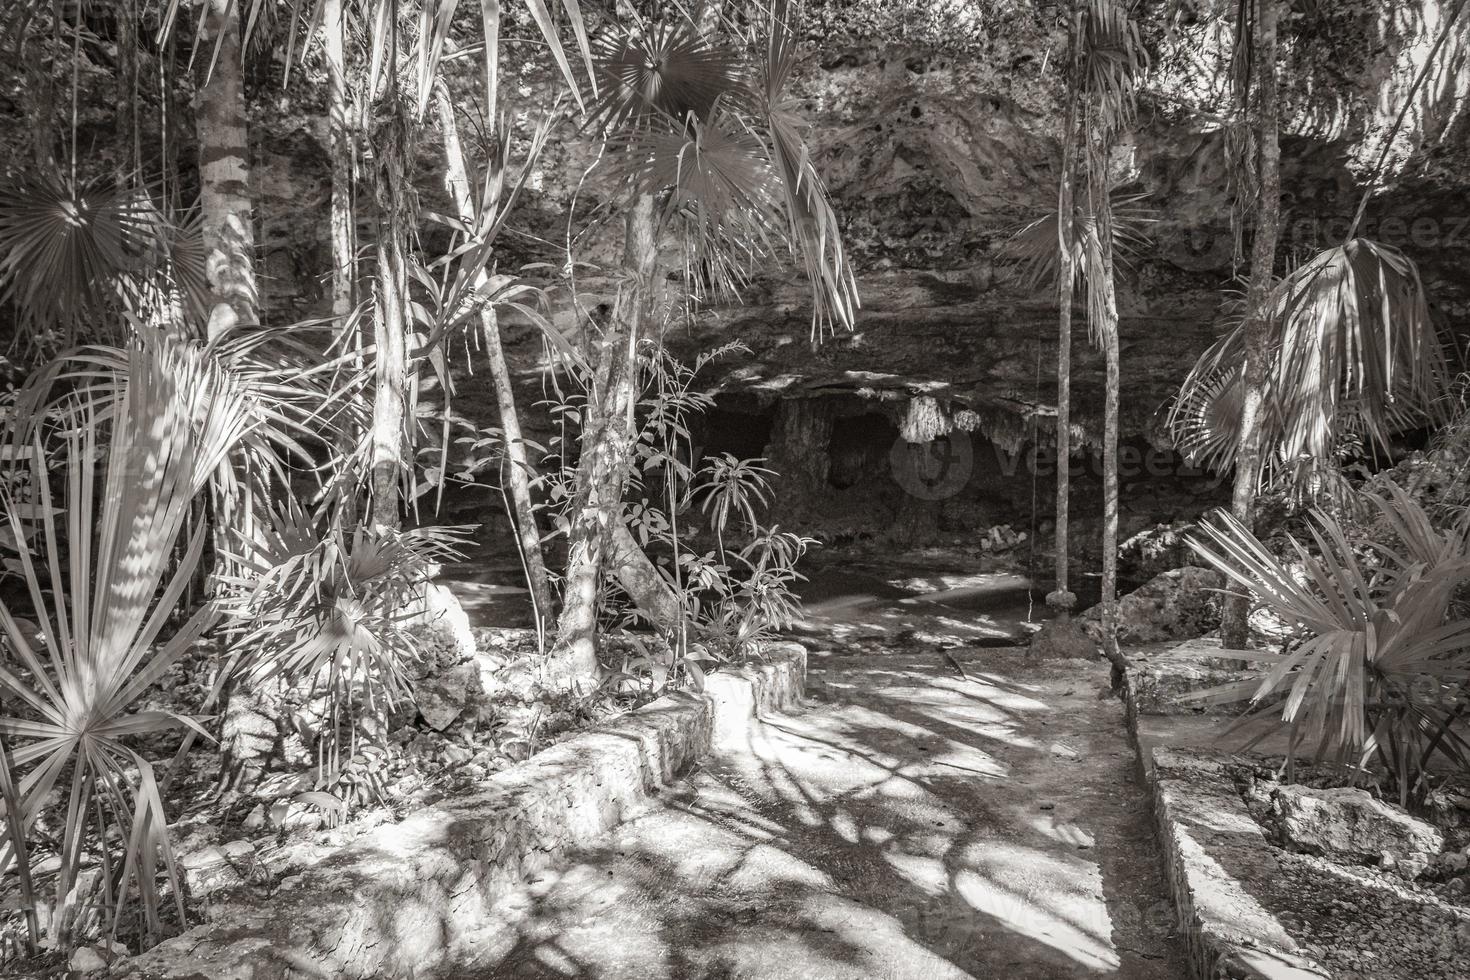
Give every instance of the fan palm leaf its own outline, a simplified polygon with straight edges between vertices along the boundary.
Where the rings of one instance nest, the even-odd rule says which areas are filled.
[[[138,191],[108,186],[99,181],[73,184],[57,173],[24,174],[0,184],[0,298],[15,303],[25,317],[44,328],[61,329],[104,315],[117,307],[121,281],[149,267],[157,241],[151,203]]]
[[[1006,252],[1016,260],[1024,288],[1031,292],[1054,291],[1060,265],[1058,214],[1054,211],[1027,224],[1015,232],[1006,243]],[[1112,194],[1112,231],[1114,253],[1122,264],[1149,245],[1148,227],[1157,221],[1154,211],[1143,206],[1147,194]],[[1069,244],[1070,266],[1075,281],[1084,280],[1090,268],[1096,269],[1096,256],[1089,255],[1089,245],[1096,237],[1096,219],[1086,206],[1076,206],[1071,226],[1072,236]]]
[[[1190,698],[1230,702],[1249,699],[1253,706],[1234,727],[1277,718],[1288,734],[1293,754],[1306,745],[1316,745],[1316,757],[1365,762],[1376,753],[1388,758],[1402,775],[1401,789],[1405,794],[1434,750],[1459,758],[1464,745],[1451,731],[1454,695],[1470,678],[1470,621],[1447,619],[1454,593],[1470,571],[1470,538],[1464,526],[1438,532],[1420,506],[1399,488],[1367,498],[1404,545],[1399,551],[1379,543],[1374,549],[1382,564],[1365,566],[1334,517],[1314,511],[1310,545],[1291,538],[1292,564],[1284,563],[1233,517],[1225,515],[1203,525],[1192,547],[1211,566],[1295,628],[1298,639],[1285,653],[1246,651],[1240,655],[1265,667],[1259,681],[1213,688]]]
[[[1077,32],[1081,40],[1083,89],[1094,97],[1093,108],[1103,129],[1113,132],[1130,122],[1136,112],[1138,87],[1148,67],[1149,59],[1137,21],[1131,15],[1130,5],[1114,0],[1086,0],[1076,15],[1080,21]]]
[[[707,119],[718,103],[744,91],[744,66],[736,53],[710,39],[690,20],[678,19],[649,25],[642,29],[617,30],[601,38],[594,48],[594,65],[602,86],[599,98],[589,107],[587,125],[591,130],[614,136],[626,130],[665,120],[680,126],[690,118]]]
[[[851,327],[858,304],[856,284],[844,250],[837,219],[811,157],[788,85],[798,56],[787,2],[776,0],[768,17],[760,57],[750,61],[710,38],[689,18],[635,30],[620,29],[597,44],[596,64],[605,83],[600,97],[589,109],[589,126],[602,133],[616,174],[636,191],[670,194],[663,221],[684,223],[689,270],[696,282],[722,297],[735,296],[755,263],[784,248],[796,255],[813,287],[813,331],[838,326]]]
[[[1263,442],[1279,467],[1297,460],[1331,461],[1345,431],[1360,435],[1373,451],[1386,451],[1392,435],[1425,421],[1440,421],[1450,382],[1446,354],[1430,314],[1416,265],[1398,249],[1364,239],[1355,239],[1313,257],[1274,288],[1270,297],[1271,356],[1262,421]],[[1168,424],[1177,446],[1193,459],[1222,470],[1234,464],[1239,438],[1239,406],[1243,393],[1244,324],[1239,322],[1195,364],[1170,412]]]
[[[198,723],[170,712],[134,710],[147,689],[184,655],[218,614],[210,603],[164,639],[165,628],[203,553],[203,528],[190,534],[180,559],[174,552],[195,498],[248,424],[239,393],[199,349],[157,337],[155,346],[132,345],[120,393],[110,400],[81,395],[59,429],[21,423],[12,431],[31,434],[29,460],[40,515],[33,535],[18,501],[7,495],[4,504],[41,636],[38,650],[8,604],[0,603],[0,626],[24,674],[0,667],[0,688],[15,700],[0,719],[0,729],[12,746],[12,763],[25,772],[19,782],[22,832],[30,829],[59,780],[69,779],[57,897],[65,903],[85,849],[97,846],[107,828],[95,821],[105,811],[127,835],[126,853],[117,899],[119,910],[131,880],[153,933],[160,927],[155,873],[165,873],[177,898],[178,884],[151,764],[130,747],[127,738]],[[50,447],[64,459],[65,524],[52,504],[44,460]],[[111,444],[103,451],[103,428],[111,430]]]
[[[406,628],[414,614],[408,610],[437,565],[458,559],[467,529],[425,528],[410,530],[346,528],[338,511],[327,508],[314,518],[292,499],[270,509],[264,526],[254,538],[240,537],[234,572],[222,579],[240,670],[256,683],[277,677],[322,687],[330,697],[344,702],[360,694],[370,706],[381,697],[390,702],[410,696],[406,668],[418,653]]]
[[[839,326],[851,329],[859,303],[855,279],[846,255],[837,218],[803,135],[804,127],[789,86],[797,61],[798,49],[787,0],[773,0],[765,56],[759,68],[759,103],[773,171],[777,174],[789,225],[790,243],[813,287],[813,331]]]

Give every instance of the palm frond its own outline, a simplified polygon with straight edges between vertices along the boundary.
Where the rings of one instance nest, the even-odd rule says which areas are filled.
[[[369,705],[411,697],[405,668],[417,657],[405,611],[439,564],[458,559],[468,528],[425,528],[410,530],[347,528],[333,509],[311,516],[292,499],[269,509],[266,524],[254,538],[240,538],[235,573],[223,582],[234,650],[244,671],[257,683],[275,677],[319,686],[330,696],[345,703],[360,697]]]
[[[0,184],[0,298],[14,302],[27,319],[44,328],[58,329],[99,317],[117,308],[121,281],[150,267],[157,242],[151,202],[137,190],[111,187],[99,181],[73,185],[58,173],[24,174]]]
[[[1235,727],[1280,716],[1276,728],[1287,731],[1293,753],[1315,744],[1319,760],[1329,753],[1362,764],[1377,752],[1395,752],[1404,796],[1416,786],[1418,773],[1436,750],[1452,755],[1458,748],[1444,737],[1457,715],[1451,707],[1467,680],[1470,620],[1446,620],[1453,595],[1470,568],[1470,552],[1464,531],[1435,532],[1427,515],[1406,493],[1394,490],[1369,499],[1408,546],[1402,553],[1381,545],[1376,550],[1384,565],[1378,570],[1364,563],[1333,516],[1314,512],[1311,547],[1291,538],[1294,561],[1289,565],[1278,558],[1235,519],[1226,514],[1201,526],[1202,538],[1190,542],[1200,556],[1297,630],[1297,640],[1282,653],[1253,652],[1250,658],[1267,666],[1255,688],[1233,685],[1199,693],[1198,699],[1229,701],[1250,699],[1253,706]]]
[[[587,127],[596,132],[619,134],[631,127],[657,124],[681,126],[689,119],[706,120],[718,103],[743,90],[743,66],[737,54],[713,41],[687,19],[675,19],[648,25],[645,30],[619,29],[600,38],[594,48],[594,65],[602,86],[599,98],[588,107]]]
[[[798,108],[788,89],[799,53],[787,0],[774,0],[771,6],[765,57],[758,74],[760,102],[773,172],[778,176],[794,251],[800,259],[813,290],[813,331],[818,334],[825,328],[852,328],[859,302],[855,279],[845,251],[838,221],[804,138]]]
[[[1059,216],[1055,211],[1024,225],[1007,240],[1003,253],[1017,261],[1023,287],[1032,292],[1054,291],[1060,264]],[[1156,212],[1143,205],[1149,195],[1139,193],[1125,194],[1116,191],[1111,195],[1113,250],[1121,265],[1150,245],[1148,228],[1157,221]],[[1075,206],[1072,224],[1071,259],[1069,265],[1077,282],[1083,281],[1090,269],[1097,269],[1096,256],[1089,254],[1088,242],[1095,236],[1096,218],[1086,206]]]
[[[1150,61],[1138,24],[1134,20],[1129,6],[1119,0],[1088,0],[1077,13],[1081,43],[1083,89],[1093,97],[1100,122],[1106,130],[1115,131],[1130,122],[1137,107],[1137,92]]]
[[[209,603],[165,639],[160,638],[202,555],[204,529],[191,533],[181,557],[174,552],[194,500],[245,425],[239,392],[219,377],[219,369],[197,348],[160,337],[151,349],[137,342],[128,350],[126,370],[113,397],[79,397],[77,407],[54,429],[44,420],[16,423],[14,433],[31,433],[33,452],[25,457],[33,467],[42,467],[48,444],[64,459],[65,525],[51,504],[47,473],[41,468],[30,482],[42,508],[33,549],[16,499],[3,500],[42,640],[38,651],[7,604],[0,604],[0,627],[28,677],[0,668],[0,687],[15,700],[0,721],[0,730],[11,740],[15,767],[27,769],[18,786],[24,805],[20,828],[27,832],[40,814],[54,785],[71,771],[57,900],[65,902],[86,848],[109,847],[96,820],[108,811],[110,824],[123,828],[130,843],[118,892],[117,915],[131,880],[150,927],[159,925],[157,874],[166,875],[177,902],[179,885],[163,829],[162,803],[149,765],[121,741],[127,736],[198,724],[180,715],[134,709],[148,688],[188,651],[217,614]],[[102,451],[103,428],[111,432],[110,447]]]
[[[1278,464],[1294,465],[1297,460],[1331,461],[1345,432],[1360,436],[1372,451],[1387,451],[1392,435],[1427,421],[1441,421],[1450,381],[1446,354],[1430,314],[1416,265],[1398,249],[1363,239],[1357,239],[1321,253],[1289,275],[1270,293],[1271,356],[1263,418],[1264,444]],[[1238,323],[1196,362],[1171,410],[1168,423],[1176,445],[1191,457],[1220,469],[1233,465],[1238,441],[1245,324]]]

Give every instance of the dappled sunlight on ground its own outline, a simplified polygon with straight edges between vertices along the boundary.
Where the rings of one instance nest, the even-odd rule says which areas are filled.
[[[812,657],[813,705],[799,714],[769,717],[749,745],[729,751],[676,786],[660,805],[619,828],[602,848],[579,855],[567,870],[546,873],[499,907],[498,918],[469,952],[456,977],[759,978],[1044,978],[1102,976],[1163,980],[1184,975],[1170,935],[1172,919],[1117,702],[1095,697],[1107,674],[1099,664],[1044,670],[970,653],[965,680],[942,657]]]

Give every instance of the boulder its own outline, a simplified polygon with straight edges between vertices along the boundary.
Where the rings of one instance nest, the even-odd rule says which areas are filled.
[[[1292,785],[1279,788],[1274,795],[1271,816],[1275,828],[1287,846],[1309,853],[1346,858],[1363,862],[1382,861],[1385,853],[1392,855],[1397,863],[1418,856],[1438,854],[1444,847],[1444,836],[1436,827],[1374,797],[1361,788],[1314,788]]]
[[[247,841],[237,840],[221,845],[211,846],[183,855],[179,860],[188,894],[197,899],[212,893],[244,884],[246,880],[242,872],[254,858],[254,846]]]
[[[1048,623],[1033,635],[1030,642],[1030,657],[1039,660],[1090,659],[1099,655],[1100,645],[1076,619],[1064,623],[1055,621]]]
[[[1188,543],[1188,534],[1198,526],[1195,521],[1178,521],[1169,523],[1161,523],[1141,531],[1124,541],[1119,548],[1119,570],[1137,580],[1158,575],[1188,564],[1192,556]]]
[[[1184,700],[1190,695],[1242,681],[1261,680],[1258,672],[1241,668],[1240,661],[1225,657],[1218,638],[1198,638],[1176,642],[1161,650],[1136,651],[1130,658],[1134,700],[1137,712],[1146,715],[1188,715],[1209,714],[1233,717],[1240,714],[1244,702],[1195,699]]]
[[[470,659],[442,673],[421,680],[415,687],[415,703],[426,724],[437,731],[445,731],[468,707],[477,706],[481,693],[481,667],[476,659]]]
[[[415,618],[409,629],[419,655],[421,675],[428,675],[473,658],[477,648],[475,635],[471,628],[467,615],[454,593],[446,586],[431,582],[426,584],[422,597],[411,603],[407,611]]]
[[[1218,628],[1220,620],[1220,595],[1215,591],[1226,586],[1223,574],[1212,570],[1193,566],[1185,566],[1158,575],[1118,601],[1118,641],[1123,647],[1196,638]],[[1101,608],[1099,604],[1090,608],[1080,616],[1080,623],[1096,643],[1102,640]]]
[[[129,950],[124,944],[103,938],[94,944],[80,947],[73,952],[68,964],[70,971],[84,976],[108,971],[112,966],[128,956]]]

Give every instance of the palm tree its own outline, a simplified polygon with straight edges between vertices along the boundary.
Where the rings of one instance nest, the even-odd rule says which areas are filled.
[[[504,351],[495,306],[487,302],[480,305],[479,318],[500,417],[506,465],[501,479],[508,486],[521,553],[538,623],[552,614],[552,595],[542,549],[531,489],[536,473],[526,449],[517,412],[514,389]],[[496,217],[501,203],[498,199],[499,180],[486,182],[490,189],[478,209],[472,199],[467,166],[458,135],[454,107],[446,86],[440,84],[436,92],[436,107],[446,155],[445,181],[459,218],[471,229],[485,223],[481,216],[488,209],[488,217]],[[483,290],[490,279],[483,265],[475,275],[475,288]],[[492,136],[502,140],[506,127],[501,125]],[[491,91],[496,90],[498,79],[490,79]]]
[[[787,2],[778,0],[761,22],[766,36],[746,42],[761,55],[754,65],[687,16],[661,23],[627,22],[601,40],[596,61],[603,92],[591,108],[590,127],[602,137],[609,162],[625,187],[624,285],[596,344],[569,524],[569,557],[557,642],[545,670],[550,683],[584,688],[595,682],[597,599],[613,526],[621,521],[621,503],[630,443],[640,341],[651,338],[658,323],[655,283],[662,232],[678,226],[694,290],[708,297],[736,298],[753,260],[767,257],[779,246],[796,252],[813,286],[814,334],[839,325],[850,328],[858,299],[834,215],[801,134],[801,125],[786,91],[797,55]]]
[[[347,82],[347,66],[344,47],[346,27],[342,0],[322,0],[322,42],[328,77],[328,127],[331,168],[330,235],[333,264],[331,286],[333,316],[344,324],[356,305],[356,233],[353,215],[353,143]]]
[[[345,82],[352,69],[341,58],[339,39],[349,31],[366,37],[365,58],[357,68],[362,90],[359,128],[375,163],[373,191],[380,215],[375,257],[373,343],[378,380],[369,439],[369,485],[374,525],[395,528],[399,523],[412,394],[409,337],[408,257],[414,207],[410,170],[417,130],[432,97],[458,0],[317,0],[311,5],[295,0],[288,11],[293,30],[284,70],[290,73],[296,56],[294,25],[307,24],[308,37],[318,23],[325,24],[324,40],[329,66],[329,113],[343,121],[330,123],[335,139],[347,136]],[[250,28],[275,18],[274,0],[208,0],[229,15],[216,27],[207,17],[200,20],[200,38],[213,40],[215,71],[225,60],[231,44],[250,44]],[[582,91],[562,44],[554,11],[564,11],[590,73],[590,50],[578,0],[562,0],[559,5],[541,0],[525,0],[525,8],[537,25],[570,88],[580,101]],[[334,142],[334,308],[345,308],[351,223],[342,216],[342,202],[349,197],[350,169],[342,167],[349,159]],[[493,87],[500,53],[493,25],[498,23],[499,0],[482,0],[487,85]],[[180,0],[169,0],[160,36],[167,37],[177,21]],[[226,77],[216,97],[234,105]],[[417,27],[411,42],[404,40],[403,23],[411,20]],[[242,20],[248,27],[242,36],[238,26]],[[215,112],[206,102],[205,115]]]
[[[23,840],[57,788],[66,788],[52,930],[66,930],[75,917],[61,912],[78,898],[72,889],[86,851],[113,830],[121,831],[126,853],[121,869],[103,853],[104,894],[124,899],[136,891],[149,936],[162,932],[160,874],[168,881],[181,921],[183,912],[162,794],[152,764],[136,751],[136,737],[199,724],[192,718],[144,707],[149,687],[184,656],[219,614],[216,605],[206,604],[168,636],[165,628],[203,553],[205,527],[186,533],[192,503],[251,424],[246,394],[205,350],[146,328],[122,356],[117,374],[70,398],[64,412],[30,411],[19,404],[6,433],[10,458],[31,469],[31,498],[20,502],[5,492],[2,506],[43,642],[36,644],[8,605],[0,602],[0,626],[22,671],[0,670],[0,684],[10,705],[0,719],[12,765],[25,774],[5,789],[11,814],[2,860],[24,859]],[[60,460],[65,490],[64,508],[52,505],[46,459]],[[122,908],[104,901],[114,922]]]
[[[1137,206],[1140,197],[1123,198],[1121,218],[1116,213],[1108,165],[1109,154],[1119,132],[1134,116],[1138,84],[1149,62],[1139,33],[1126,8],[1111,0],[1087,0],[1070,18],[1072,45],[1059,212],[1029,224],[1014,236],[1010,245],[1029,271],[1026,277],[1033,287],[1056,276],[1060,311],[1059,352],[1057,585],[1047,602],[1065,612],[1076,598],[1067,590],[1068,458],[1070,454],[1070,361],[1071,301],[1077,277],[1085,281],[1088,322],[1093,342],[1104,350],[1106,374],[1103,445],[1104,509],[1102,588],[1104,652],[1112,663],[1115,690],[1127,665],[1116,646],[1116,575],[1118,520],[1119,341],[1115,279],[1118,252],[1142,240],[1141,225],[1148,220]],[[1075,205],[1074,149],[1080,142],[1085,171],[1084,205]]]
[[[1095,265],[1088,271],[1090,321],[1104,351],[1106,372],[1103,450],[1104,506],[1101,595],[1104,652],[1112,664],[1112,681],[1115,692],[1121,685],[1127,664],[1117,647],[1117,557],[1119,514],[1118,458],[1120,374],[1114,221],[1108,168],[1112,147],[1121,128],[1132,121],[1136,108],[1137,86],[1149,63],[1141,35],[1127,8],[1110,0],[1093,0],[1084,23],[1084,71],[1090,97],[1085,104],[1084,141],[1087,149],[1089,205],[1096,217],[1096,247],[1084,252],[1095,257]]]
[[[1252,0],[1242,0],[1238,5],[1234,70],[1237,114],[1246,126],[1254,108],[1256,159],[1237,169],[1255,173],[1256,216],[1249,287],[1246,298],[1239,444],[1231,511],[1237,522],[1250,527],[1254,501],[1260,475],[1262,444],[1261,418],[1270,350],[1268,298],[1272,283],[1280,220],[1280,155],[1277,101],[1277,37],[1278,7],[1275,0],[1260,0],[1258,10]],[[1221,645],[1227,649],[1243,649],[1247,639],[1247,600],[1242,596],[1227,596],[1222,610]]]
[[[1256,16],[1262,198],[1246,317],[1201,356],[1184,383],[1167,420],[1175,443],[1191,458],[1215,469],[1237,468],[1232,509],[1237,521],[1248,528],[1255,494],[1262,484],[1284,483],[1300,496],[1317,497],[1341,483],[1334,465],[1346,437],[1362,441],[1373,452],[1387,452],[1392,435],[1428,420],[1442,420],[1450,372],[1415,263],[1396,248],[1356,236],[1362,215],[1376,187],[1389,149],[1441,46],[1467,4],[1457,5],[1420,70],[1386,139],[1344,244],[1320,253],[1275,283],[1269,265],[1270,210],[1279,208],[1279,153],[1276,149],[1274,38],[1277,6],[1269,2]],[[1234,650],[1246,643],[1244,604],[1230,604],[1222,640]]]
[[[1070,415],[1072,306],[1077,268],[1073,260],[1074,222],[1074,191],[1076,111],[1078,88],[1080,84],[1080,50],[1076,31],[1069,31],[1066,107],[1062,140],[1062,160],[1056,228],[1056,254],[1059,267],[1056,282],[1059,321],[1057,365],[1058,386],[1056,435],[1055,584],[1045,600],[1065,622],[1076,603],[1076,595],[1069,589],[1071,420]]]
[[[243,75],[244,71],[238,0],[208,0],[201,14],[201,31],[212,42],[212,53],[203,72],[195,121],[199,145],[200,202],[209,281],[214,296],[206,335],[213,339],[235,324],[258,323],[258,297],[254,263],[254,237],[249,176],[249,150]]]

